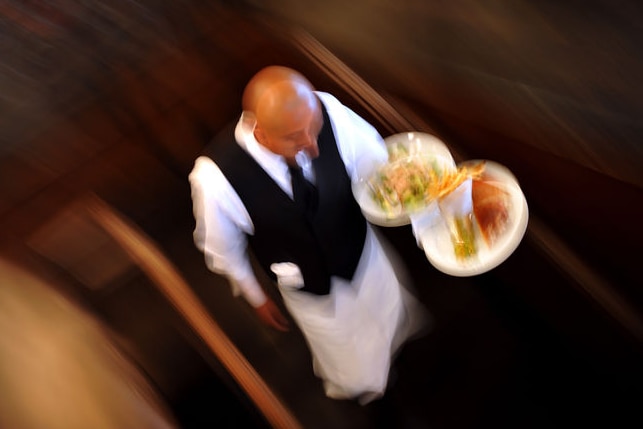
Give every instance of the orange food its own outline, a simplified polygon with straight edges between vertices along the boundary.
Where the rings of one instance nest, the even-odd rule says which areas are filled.
[[[509,198],[508,192],[500,188],[492,181],[481,179],[474,179],[472,183],[472,196],[474,213],[484,240],[489,246],[493,245],[506,228],[509,218],[508,202]]]

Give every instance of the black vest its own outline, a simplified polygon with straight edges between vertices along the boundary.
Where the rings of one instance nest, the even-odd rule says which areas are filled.
[[[305,285],[302,290],[319,295],[328,294],[330,289],[330,276],[336,276],[351,280],[359,262],[364,244],[366,232],[366,222],[352,194],[351,182],[341,158],[326,110],[322,104],[324,124],[318,139],[320,155],[312,163],[315,173],[319,199],[317,210],[312,220],[307,220],[302,211],[249,154],[237,144],[234,138],[234,124],[227,127],[205,148],[204,155],[210,157],[219,167],[243,202],[254,225],[254,235],[248,236],[248,243],[261,265],[271,278],[276,279],[269,267],[272,263],[291,262],[300,266]]]

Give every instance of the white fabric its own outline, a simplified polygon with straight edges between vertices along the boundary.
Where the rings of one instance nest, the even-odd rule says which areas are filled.
[[[423,248],[422,237],[426,237],[438,224],[445,222],[448,226],[452,220],[457,217],[462,217],[472,213],[473,208],[472,193],[472,179],[468,178],[454,190],[436,202],[434,201],[421,211],[410,216],[413,233],[420,248]]]
[[[421,211],[410,215],[410,219],[412,227],[412,231],[416,239],[418,247],[423,248],[422,238],[439,223],[442,222],[442,216],[437,202],[434,201]]]
[[[472,179],[468,178],[454,190],[440,199],[438,203],[441,212],[444,217],[461,217],[471,213],[473,209],[472,192]]]
[[[299,292],[297,287],[284,286],[284,282],[277,282],[286,306],[300,328],[304,332],[313,356],[315,373],[324,380],[326,395],[338,399],[355,397],[365,392],[382,393],[386,387],[392,350],[404,310],[400,288],[393,269],[375,235],[369,227],[363,254],[351,285],[343,279],[334,279],[330,294],[322,297]]]
[[[313,354],[316,374],[324,379],[327,395],[336,398],[349,398],[365,392],[381,394],[386,386],[391,356],[391,348],[399,343],[396,333],[404,312],[402,291],[391,264],[375,234],[369,227],[364,251],[351,285],[341,278],[331,278],[331,294],[321,297],[297,291],[303,282],[297,266],[288,261],[275,264],[271,267],[279,277],[278,286],[288,309],[304,334]],[[209,269],[228,276],[236,293],[241,293],[253,307],[263,304],[266,298],[252,271],[247,255],[245,234],[253,234],[252,222],[242,202],[215,163],[208,158],[199,157],[190,176],[196,223],[194,234],[196,244],[204,252]],[[327,109],[342,159],[352,180],[356,182],[358,163],[370,159],[387,160],[387,152],[381,137],[373,127],[329,94],[317,93]],[[237,126],[235,136],[240,145],[251,154],[285,192],[292,196],[289,173],[284,159],[270,152],[257,143],[253,135],[253,126],[242,117]]]

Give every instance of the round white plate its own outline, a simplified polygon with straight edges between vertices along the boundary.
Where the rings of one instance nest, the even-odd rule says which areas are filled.
[[[430,134],[418,132],[407,132],[392,135],[384,139],[385,144],[390,147],[396,145],[401,145],[406,148],[409,158],[418,157],[436,159],[443,168],[455,168],[455,163],[447,146],[438,138]],[[372,193],[368,185],[369,177],[361,177],[353,186],[353,193],[366,219],[377,226],[392,227],[410,224],[409,215],[413,213],[402,209],[399,213],[386,213],[372,197]],[[371,174],[378,166],[373,166],[364,169],[365,175]]]
[[[476,243],[478,250],[476,256],[463,261],[457,260],[455,255],[448,228],[445,222],[440,216],[436,216],[432,226],[421,231],[418,239],[430,263],[439,270],[449,275],[463,277],[478,275],[493,269],[503,262],[513,253],[520,243],[526,231],[528,220],[528,206],[524,195],[515,177],[506,167],[491,161],[486,161],[485,173],[497,180],[510,195],[509,214],[508,224],[503,234],[497,238],[494,244],[490,249],[482,238],[475,221]]]

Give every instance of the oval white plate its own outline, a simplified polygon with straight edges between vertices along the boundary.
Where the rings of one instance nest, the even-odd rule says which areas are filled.
[[[509,217],[508,224],[503,234],[497,238],[495,243],[490,249],[482,238],[476,225],[476,243],[478,248],[477,255],[473,258],[462,261],[456,259],[448,228],[444,220],[440,217],[431,227],[422,231],[418,239],[430,263],[439,270],[449,275],[463,277],[478,275],[493,269],[503,262],[513,253],[520,243],[526,231],[528,220],[528,206],[524,195],[515,177],[506,167],[491,161],[486,161],[485,172],[501,183],[504,189],[508,191],[510,196]]]
[[[416,132],[407,132],[392,135],[384,139],[385,144],[389,146],[401,144],[407,149],[409,157],[428,157],[437,159],[443,167],[455,168],[455,163],[448,148],[441,140],[434,136],[426,133]],[[367,183],[370,177],[361,177],[353,186],[353,193],[366,219],[376,225],[387,227],[403,226],[410,223],[410,212],[406,211],[401,211],[400,213],[392,214],[382,210],[378,203],[372,198],[372,194]],[[364,171],[370,173],[377,167],[371,166],[371,168],[365,168]]]

